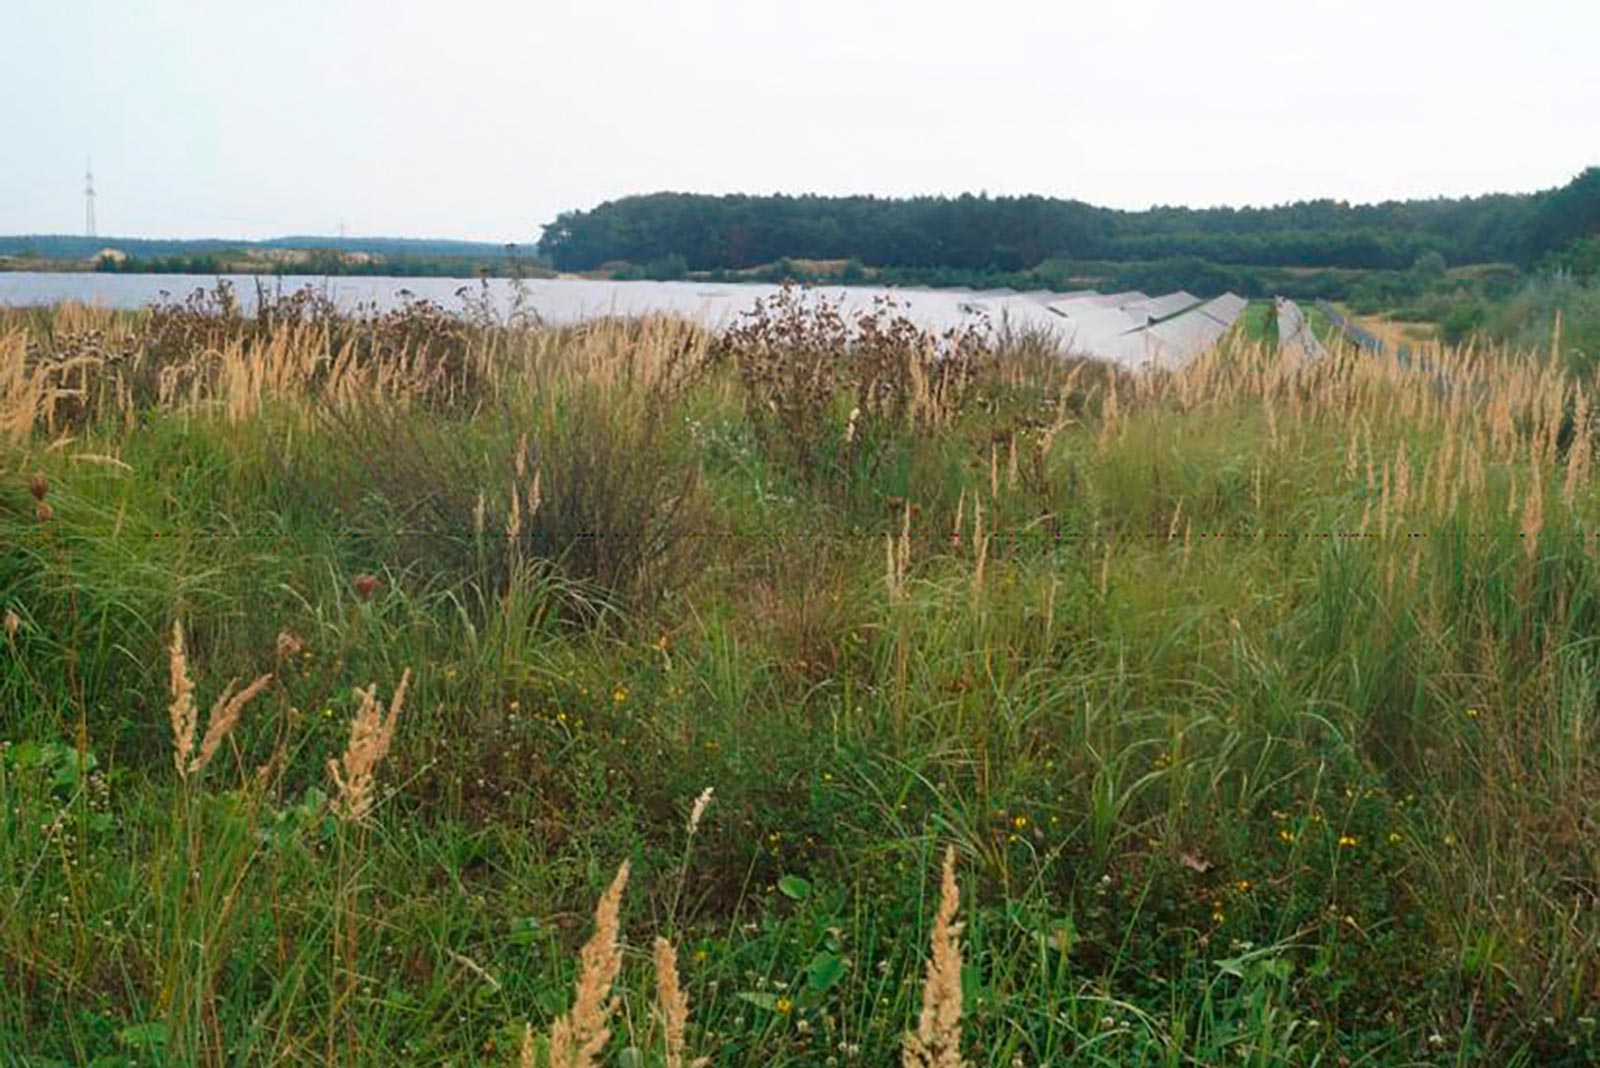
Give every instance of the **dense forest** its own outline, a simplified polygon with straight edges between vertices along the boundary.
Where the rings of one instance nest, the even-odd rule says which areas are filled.
[[[690,271],[739,270],[788,258],[815,260],[854,260],[873,268],[1007,272],[1029,271],[1047,260],[1158,261],[1186,258],[1214,265],[1400,270],[1437,256],[1447,265],[1492,262],[1531,264],[1600,230],[1600,168],[1596,166],[1561,188],[1542,192],[1356,205],[1326,199],[1265,208],[1157,208],[1133,213],[1037,196],[991,197],[980,195],[911,198],[657,194],[622,198],[586,211],[565,212],[545,229],[538,251],[559,270],[590,270],[609,263],[680,265]]]

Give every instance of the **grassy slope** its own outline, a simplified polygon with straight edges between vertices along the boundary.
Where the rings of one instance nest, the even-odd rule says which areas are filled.
[[[720,1065],[889,1063],[917,1011],[936,854],[954,841],[966,894],[968,1054],[977,1064],[1587,1063],[1596,1053],[1595,693],[1600,571],[1583,541],[1561,536],[1594,512],[1586,484],[1565,506],[1560,465],[1475,404],[1452,408],[1356,359],[1311,381],[1203,369],[1144,399],[1027,375],[996,379],[943,430],[900,433],[809,478],[757,434],[726,370],[643,404],[637,376],[676,340],[618,334],[503,336],[482,360],[519,368],[482,408],[377,405],[378,379],[357,380],[342,420],[326,415],[329,387],[312,373],[247,398],[237,380],[210,383],[218,407],[148,403],[53,435],[39,430],[5,447],[0,501],[0,607],[18,614],[0,672],[8,740],[0,760],[0,1063],[509,1064],[524,1019],[542,1031],[566,1006],[589,908],[623,857],[633,860],[617,1048],[659,1058],[645,948],[655,932],[679,943],[693,1017],[689,1045]],[[589,508],[603,491],[636,520],[668,498],[687,500],[681,528],[596,624],[569,575],[604,573],[571,525],[537,528],[569,552],[565,577],[505,548],[511,486],[525,502],[533,468],[544,509]],[[181,790],[168,749],[166,636],[183,619],[204,709],[230,678],[277,672],[213,767]],[[407,665],[415,672],[374,822],[358,832],[326,814],[324,761],[344,748],[358,684],[389,694]],[[1507,369],[1489,389],[1522,424],[1553,385]],[[903,529],[902,498],[916,503],[902,586],[885,582],[885,535]],[[36,522],[23,475],[45,472],[54,518]],[[706,785],[717,793],[692,843],[683,820]],[[78,353],[83,335],[56,323],[50,345]],[[351,592],[360,572],[381,578],[370,602]],[[1071,414],[1042,453],[1036,428]],[[818,440],[841,442],[845,401]],[[1528,519],[1532,471],[1546,509]],[[164,360],[194,355],[167,337]]]

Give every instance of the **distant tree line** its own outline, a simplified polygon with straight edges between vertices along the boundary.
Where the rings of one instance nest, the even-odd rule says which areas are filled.
[[[911,198],[657,194],[621,198],[590,210],[565,212],[546,228],[537,248],[559,270],[590,270],[617,263],[654,278],[669,268],[680,273],[741,270],[791,260],[855,261],[868,269],[975,272],[999,275],[1032,271],[1051,259],[1278,267],[1408,271],[1427,257],[1437,256],[1445,266],[1500,261],[1529,265],[1600,230],[1600,168],[1590,168],[1564,188],[1539,193],[1387,202],[1365,206],[1324,199],[1267,208],[1157,208],[1137,213],[1108,209],[1073,200],[975,195]]]
[[[248,258],[242,253],[175,254],[166,256],[130,257],[123,260],[104,258],[94,262],[94,270],[105,273],[148,274],[187,274],[206,275],[240,273],[279,276],[291,275],[477,278],[482,277],[545,277],[553,272],[528,259],[508,257],[400,257],[379,260],[349,261],[336,252],[319,251],[298,262],[277,262]]]
[[[363,252],[378,256],[419,260],[494,260],[515,254],[531,260],[532,248],[462,240],[376,237],[291,236],[254,241],[219,239],[175,239],[36,234],[32,235],[0,235],[0,255],[57,260],[91,260],[102,248],[116,248],[128,256],[148,260],[179,256],[237,256],[250,249],[310,249],[340,252]]]

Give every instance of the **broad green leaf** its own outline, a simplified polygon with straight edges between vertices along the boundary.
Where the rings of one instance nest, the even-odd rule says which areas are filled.
[[[823,993],[832,988],[843,977],[845,970],[842,960],[834,953],[820,953],[814,956],[806,968],[807,985],[813,990],[819,993]]]

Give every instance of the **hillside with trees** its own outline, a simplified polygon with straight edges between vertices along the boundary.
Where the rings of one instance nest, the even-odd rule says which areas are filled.
[[[1592,234],[1600,227],[1600,168],[1591,168],[1562,188],[1536,193],[1386,202],[1364,205],[1322,199],[1266,208],[1155,208],[1134,213],[1039,196],[999,197],[976,195],[898,199],[869,196],[655,194],[620,198],[587,211],[565,212],[545,228],[539,253],[560,270],[590,270],[612,263],[679,265],[689,271],[743,270],[784,259],[858,262],[874,269],[1027,272],[1052,259],[1125,262],[1187,259],[1210,265],[1378,270],[1408,270],[1425,258],[1451,266],[1492,261],[1529,265]]]

